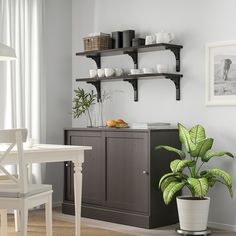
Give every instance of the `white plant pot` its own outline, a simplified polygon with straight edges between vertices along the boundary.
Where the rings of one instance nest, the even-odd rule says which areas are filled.
[[[206,197],[203,199],[197,199],[192,197],[186,196],[179,196],[181,197],[177,197],[177,203],[178,213],[179,217],[180,229],[188,231],[203,231],[207,229],[208,217],[210,201],[210,197]]]

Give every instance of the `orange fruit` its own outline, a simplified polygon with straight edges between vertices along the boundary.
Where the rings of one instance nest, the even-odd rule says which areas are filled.
[[[116,122],[118,124],[122,124],[127,123],[125,121],[121,119],[117,119]]]
[[[116,122],[115,120],[109,119],[110,120],[106,120],[108,121],[106,122],[108,127],[115,127],[117,123]]]
[[[121,124],[117,124],[116,127],[117,128],[128,128],[129,127],[127,123],[119,123]]]

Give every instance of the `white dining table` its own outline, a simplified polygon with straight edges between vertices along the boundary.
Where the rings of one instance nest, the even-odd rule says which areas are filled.
[[[84,161],[84,151],[93,149],[89,146],[78,146],[64,145],[42,144],[35,144],[31,147],[27,147],[29,146],[24,145],[24,156],[25,164],[27,165],[35,163],[48,163],[59,162],[72,161],[74,164],[74,191],[75,197],[74,195],[75,201],[75,224],[76,236],[80,236],[81,224],[81,209],[82,187],[82,164]],[[17,164],[17,152],[13,149],[8,155],[8,156],[1,164],[8,165]],[[5,149],[4,146],[0,145],[0,156]],[[59,173],[54,173],[57,174]]]

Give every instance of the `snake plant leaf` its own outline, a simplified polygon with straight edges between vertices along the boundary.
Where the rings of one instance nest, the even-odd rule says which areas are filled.
[[[229,152],[221,151],[217,151],[219,152],[208,152],[201,158],[203,162],[207,162],[213,157],[220,157],[226,155],[230,157],[234,158],[233,154]]]
[[[232,184],[232,177],[226,172],[222,170],[218,169],[211,169],[207,170],[207,172],[217,177],[220,177],[223,181],[223,183],[227,186],[230,193],[231,197],[233,197]]]
[[[192,127],[189,132],[191,139],[194,144],[196,144],[201,141],[205,139],[206,139],[205,130],[201,125],[197,125],[193,127]]]
[[[187,152],[189,153],[190,151],[194,150],[196,146],[192,141],[190,135],[188,131],[183,125],[179,123],[178,125],[179,133],[179,138],[182,144],[184,144],[185,147]]]
[[[207,152],[207,151],[211,149],[214,141],[212,138],[209,138],[205,139],[197,143],[195,150],[191,151],[190,153],[192,157],[204,157],[204,156]]]
[[[156,150],[160,149],[164,149],[168,151],[177,153],[180,157],[181,159],[185,159],[186,155],[184,151],[178,149],[168,146],[158,145],[160,146],[156,146],[155,149]]]
[[[209,188],[208,181],[206,178],[188,178],[188,183],[191,184],[195,192],[200,198],[204,198],[207,193]]]
[[[179,182],[175,181],[177,182],[171,182],[165,189],[163,193],[164,204],[165,203],[167,206],[170,203],[176,193],[180,190],[185,186],[185,183],[183,182]]]
[[[193,164],[194,166],[196,162],[191,160],[175,160],[170,163],[170,167],[173,173],[180,172],[186,167],[188,166],[189,167],[193,166]]]

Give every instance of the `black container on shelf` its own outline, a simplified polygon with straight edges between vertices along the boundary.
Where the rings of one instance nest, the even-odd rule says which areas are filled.
[[[123,32],[119,31],[114,31],[116,32],[112,32],[112,48],[122,48],[123,46]]]
[[[132,39],[135,38],[135,31],[133,30],[126,30],[124,31],[123,32],[123,45],[124,49],[126,47],[131,47],[132,45]]]
[[[132,47],[140,46],[145,45],[145,39],[143,38],[133,38],[132,41]]]

